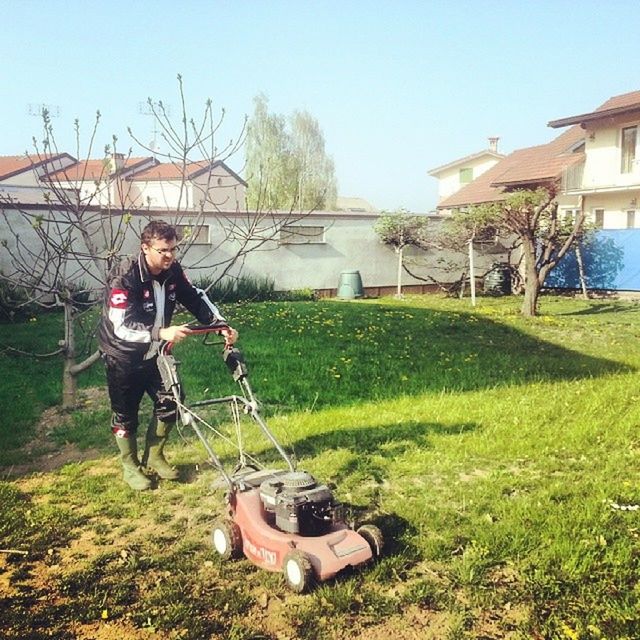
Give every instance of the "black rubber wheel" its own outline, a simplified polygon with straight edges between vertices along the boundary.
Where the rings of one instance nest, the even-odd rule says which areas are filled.
[[[384,538],[382,532],[377,526],[370,524],[366,524],[359,527],[356,532],[363,537],[370,547],[371,548],[374,560],[380,558],[382,555],[384,544]]]
[[[234,558],[240,556],[242,549],[242,537],[239,527],[230,519],[217,520],[212,529],[211,540],[212,544],[216,552],[224,559]]]
[[[309,590],[315,581],[315,576],[313,568],[308,556],[303,551],[293,550],[286,555],[283,562],[283,573],[286,584],[292,590],[297,593],[303,593]]]

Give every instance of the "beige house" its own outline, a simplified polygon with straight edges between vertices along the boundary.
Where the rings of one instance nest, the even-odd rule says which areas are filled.
[[[547,144],[517,150],[502,159],[473,181],[439,202],[438,209],[444,211],[500,200],[511,190],[533,188],[554,183],[560,184],[560,192],[557,199],[560,210],[568,214],[581,209],[587,213],[587,217],[597,228],[616,229],[640,227],[640,90],[611,98],[594,111],[549,122],[551,128],[568,128],[562,134]]]
[[[23,203],[26,196],[30,202],[45,202],[45,193],[55,189],[77,194],[83,205],[120,208],[178,210],[185,212],[244,210],[246,182],[221,161],[189,163],[185,165],[170,163],[160,163],[153,157],[128,157],[116,153],[103,159],[78,161],[67,153],[39,157],[17,156],[0,156],[0,193],[11,194]]]
[[[489,138],[489,148],[430,170],[428,174],[438,180],[438,193],[439,203],[476,179],[494,166],[505,156],[497,151],[499,137]]]
[[[142,207],[179,209],[183,211],[196,211],[201,209],[205,211],[241,211],[245,209],[245,191],[248,184],[222,161],[210,162],[195,162],[184,165],[169,163],[157,163],[134,174],[128,179],[133,186],[135,201]]]
[[[568,197],[573,197],[587,211],[597,227],[609,229],[635,228],[640,226],[640,91],[614,96],[594,111],[549,122],[549,127],[560,128],[569,126],[578,127],[582,133],[583,159],[565,172],[563,178],[563,192]]]

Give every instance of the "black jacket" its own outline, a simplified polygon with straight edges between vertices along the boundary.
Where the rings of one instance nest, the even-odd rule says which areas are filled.
[[[217,309],[208,299],[205,293],[191,284],[179,263],[174,262],[168,270],[155,277],[148,270],[142,251],[138,257],[124,260],[109,279],[98,336],[101,351],[115,358],[137,362],[153,357],[157,354],[160,328],[170,326],[176,302],[182,303],[202,324],[208,324],[216,318],[222,319]]]

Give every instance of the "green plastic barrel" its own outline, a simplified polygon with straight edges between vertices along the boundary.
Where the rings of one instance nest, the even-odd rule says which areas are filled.
[[[356,270],[350,270],[341,272],[337,292],[337,297],[341,299],[352,299],[360,297],[363,297],[364,293],[362,281],[360,272]]]

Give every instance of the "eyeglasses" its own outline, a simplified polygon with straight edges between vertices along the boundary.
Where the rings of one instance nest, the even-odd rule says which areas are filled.
[[[178,253],[180,247],[176,246],[175,246],[171,248],[161,249],[155,248],[157,247],[150,246],[150,248],[154,250],[159,254],[164,257],[171,255],[174,256]]]

